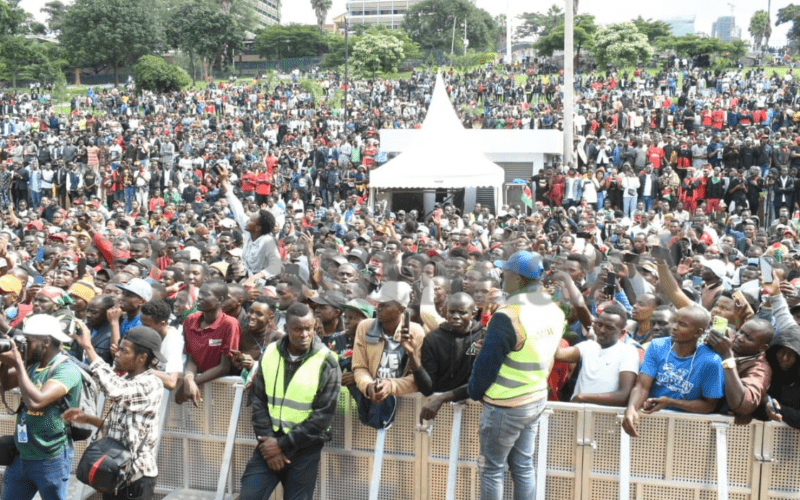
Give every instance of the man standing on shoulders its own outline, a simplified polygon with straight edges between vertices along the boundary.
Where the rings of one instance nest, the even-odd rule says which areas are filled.
[[[259,442],[243,473],[241,493],[242,500],[262,500],[269,497],[280,481],[287,499],[309,500],[313,498],[321,450],[325,441],[331,440],[330,425],[337,406],[341,381],[341,373],[337,359],[322,343],[315,332],[315,318],[309,307],[301,303],[291,304],[286,313],[286,334],[280,341],[269,344],[257,365],[252,387],[253,403],[252,418],[253,428]]]
[[[503,288],[509,295],[505,305],[497,310],[490,320],[482,348],[474,364],[467,391],[471,399],[483,402],[483,410],[479,426],[480,452],[478,466],[481,479],[481,500],[503,499],[504,468],[507,461],[514,481],[514,498],[519,499],[533,498],[536,488],[533,461],[537,421],[544,409],[548,391],[547,380],[564,326],[564,313],[541,288],[541,280],[544,272],[541,255],[531,252],[521,251],[514,254],[503,266]]]

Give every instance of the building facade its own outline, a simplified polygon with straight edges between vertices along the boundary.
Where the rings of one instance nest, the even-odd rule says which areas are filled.
[[[423,0],[348,0],[346,6],[350,25],[363,24],[384,25],[392,29],[397,29],[401,27],[408,8]]]
[[[676,17],[663,20],[669,25],[671,35],[678,37],[695,33],[695,29],[694,25],[695,21],[695,16],[687,16],[685,17]]]
[[[281,20],[280,12],[281,8],[281,0],[248,0],[249,4],[251,5],[255,21],[255,31],[257,32],[265,28],[273,25],[280,24]]]
[[[736,26],[734,16],[720,16],[712,25],[712,31],[711,36],[719,39],[725,42],[729,42],[741,39],[741,29]]]

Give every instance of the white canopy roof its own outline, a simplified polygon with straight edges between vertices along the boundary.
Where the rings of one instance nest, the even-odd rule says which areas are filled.
[[[437,75],[437,79],[429,108],[420,130],[416,131],[413,142],[398,156],[372,172],[370,176],[370,188],[375,189],[401,188],[403,189],[489,187],[500,188],[504,181],[504,170],[489,160],[469,141],[466,132],[449,99],[441,75]]]

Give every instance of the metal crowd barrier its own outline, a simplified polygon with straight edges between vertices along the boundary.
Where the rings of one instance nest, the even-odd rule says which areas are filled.
[[[540,422],[536,458],[537,485],[537,499],[704,500],[777,500],[800,499],[800,432],[780,423],[755,421],[747,426],[734,425],[731,417],[663,412],[641,418],[639,439],[630,439],[621,429],[622,408],[551,402]],[[159,475],[156,493],[172,498],[229,500],[237,497],[241,488],[241,476],[256,444],[247,397],[237,377],[226,377],[203,386],[203,403],[197,408],[190,404],[176,405],[171,400],[167,408],[158,457]],[[385,432],[380,476],[372,495],[385,500],[475,500],[479,498],[477,463],[479,448],[477,430],[482,404],[473,402],[443,406],[430,433],[416,431],[418,415],[427,398],[414,394],[398,398],[397,415],[393,426]],[[378,432],[359,423],[354,402],[347,391],[342,391],[332,426],[333,439],[323,449],[315,495],[320,500],[358,500],[370,498]],[[13,432],[13,415],[0,415],[0,436]],[[505,498],[512,499],[512,481],[506,473]],[[86,445],[77,442],[75,465]],[[81,496],[71,488],[71,500],[82,500]],[[279,490],[272,498],[283,498]]]

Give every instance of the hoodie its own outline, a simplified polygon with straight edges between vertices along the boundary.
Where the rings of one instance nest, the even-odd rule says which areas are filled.
[[[800,429],[800,329],[789,329],[776,336],[766,353],[766,358],[772,369],[772,379],[767,394],[780,404],[783,421],[788,425],[796,429]],[[788,371],[783,371],[777,363],[777,353],[782,347],[786,347],[794,351],[798,359]],[[759,412],[763,412],[763,406]]]
[[[428,396],[434,392],[438,393],[457,390],[456,402],[468,398],[467,387],[474,360],[477,354],[477,341],[483,338],[485,330],[479,321],[472,320],[467,332],[455,332],[447,322],[442,323],[439,327],[426,335],[422,348],[422,364],[414,373],[414,378],[419,390],[423,395]]]

